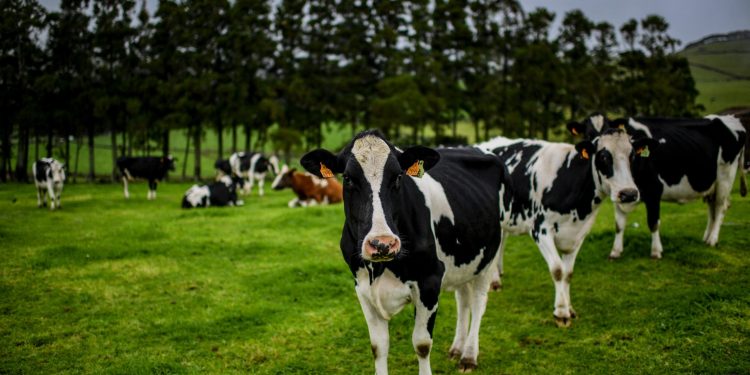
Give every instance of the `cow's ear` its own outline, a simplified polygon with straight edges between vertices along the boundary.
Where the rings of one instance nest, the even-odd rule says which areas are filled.
[[[651,152],[659,147],[659,142],[652,138],[644,137],[632,141],[633,150],[638,156],[643,157],[649,157]]]
[[[570,133],[575,136],[584,136],[585,134],[586,128],[584,124],[574,121],[572,121],[567,124],[567,128]]]
[[[590,141],[586,140],[578,143],[574,146],[581,158],[586,160],[590,160],[593,155],[596,151],[596,146]]]
[[[422,146],[415,146],[405,150],[405,151],[398,156],[399,163],[402,169],[410,175],[420,177],[423,172],[428,170],[438,163],[440,156],[434,149]]]
[[[344,172],[338,162],[337,156],[329,151],[322,149],[316,149],[305,154],[300,161],[301,165],[309,172],[319,177],[324,178],[334,177],[334,174]]]

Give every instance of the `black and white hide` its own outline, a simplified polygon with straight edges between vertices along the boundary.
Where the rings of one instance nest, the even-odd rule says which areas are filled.
[[[355,290],[368,326],[377,375],[387,373],[387,360],[389,349],[389,320],[411,302],[416,307],[412,343],[418,357],[420,374],[429,374],[431,370],[429,358],[433,341],[432,335],[441,290],[455,291],[458,311],[456,333],[449,354],[459,360],[459,368],[463,371],[474,369],[477,364],[479,327],[486,304],[488,290],[501,237],[499,196],[504,169],[498,158],[477,149],[452,149],[436,150],[418,146],[401,151],[384,139],[383,135],[375,131],[360,132],[338,156],[320,148],[307,154],[300,161],[306,170],[320,178],[342,173],[345,220],[340,242],[342,254],[355,280]],[[427,171],[420,179],[420,170]]]
[[[502,282],[503,266],[503,248],[507,234],[529,234],[537,245],[547,264],[555,287],[554,318],[558,326],[569,326],[576,315],[572,305],[569,290],[576,257],[585,238],[594,223],[600,205],[605,198],[617,203],[638,202],[639,194],[630,172],[630,162],[634,156],[634,146],[626,133],[618,130],[609,131],[590,141],[584,141],[576,145],[532,140],[497,138],[477,145],[498,155],[508,169],[510,179],[503,194],[502,223],[504,236],[497,263],[497,274],[492,287],[500,288]]]
[[[246,179],[242,192],[245,194],[250,194],[256,180],[258,183],[260,197],[264,195],[264,185],[266,176],[269,171],[275,176],[279,174],[279,163],[278,158],[274,155],[267,157],[260,153],[251,153],[239,152],[231,155],[229,159],[229,165],[232,172],[235,175]]]
[[[732,187],[738,170],[740,175],[740,194],[745,197],[747,191],[744,167],[744,151],[747,134],[739,120],[733,116],[711,116],[701,119],[627,118],[611,121],[599,114],[588,117],[583,123],[570,123],[567,128],[574,134],[582,134],[589,138],[612,129],[624,129],[634,140],[649,140],[656,147],[646,147],[636,150],[637,155],[632,162],[632,173],[646,207],[648,224],[652,234],[651,258],[661,258],[663,249],[659,233],[660,223],[660,201],[683,203],[702,197],[708,206],[708,220],[702,241],[713,247],[718,243],[720,228],[727,210]],[[616,234],[612,250],[609,257],[613,259],[621,256],[624,244],[624,233],[627,223],[627,215],[635,208],[634,204],[616,204],[615,209]]]
[[[38,207],[42,207],[47,205],[48,198],[50,211],[56,208],[61,208],[61,195],[66,177],[65,174],[64,165],[55,159],[51,158],[43,158],[35,162],[32,166],[32,171],[34,176],[37,193],[38,203]]]
[[[242,180],[236,177],[225,176],[220,177],[217,181],[207,185],[193,185],[184,195],[182,202],[182,208],[190,208],[216,206],[239,206],[243,205],[243,201],[237,199],[237,190],[238,184]]]

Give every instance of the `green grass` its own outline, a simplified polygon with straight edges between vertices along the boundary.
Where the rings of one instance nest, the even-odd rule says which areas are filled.
[[[351,277],[337,247],[343,218],[341,206],[287,209],[292,193],[269,191],[265,197],[245,197],[245,207],[180,210],[178,201],[189,184],[163,183],[157,201],[147,201],[145,184],[131,184],[132,199],[125,201],[118,185],[66,185],[61,211],[37,209],[32,185],[0,184],[0,373],[85,373],[130,374],[171,373],[349,374],[372,373],[373,365],[365,322],[356,298]],[[643,206],[631,216],[622,260],[606,261],[613,235],[612,208],[606,203],[579,256],[572,288],[573,303],[580,316],[569,329],[558,329],[552,320],[553,286],[544,261],[528,236],[511,238],[506,251],[504,291],[491,294],[481,330],[481,346],[477,374],[530,373],[745,373],[750,366],[750,236],[750,200],[734,195],[718,248],[707,248],[700,240],[706,219],[704,204],[662,205],[664,260],[651,261]],[[408,307],[391,322],[390,370],[395,374],[414,374],[418,366],[411,344],[412,311]],[[444,292],[436,325],[432,364],[435,374],[456,374],[456,365],[446,358],[456,320],[453,293]]]

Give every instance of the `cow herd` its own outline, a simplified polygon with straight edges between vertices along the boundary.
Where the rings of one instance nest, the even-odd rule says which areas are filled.
[[[371,130],[360,133],[338,154],[322,149],[310,151],[299,161],[306,172],[279,165],[278,158],[257,153],[237,153],[216,162],[217,180],[207,185],[194,185],[183,195],[182,208],[243,205],[237,193],[249,193],[257,182],[259,195],[263,195],[266,175],[273,174],[273,190],[291,189],[296,197],[288,203],[289,208],[343,202],[345,220],[340,241],[341,251],[355,281],[355,290],[368,327],[376,374],[388,373],[389,320],[410,303],[415,309],[412,343],[418,358],[420,374],[429,374],[433,331],[441,291],[455,291],[457,314],[455,335],[449,351],[463,373],[477,367],[480,327],[490,290],[502,288],[504,246],[509,235],[530,235],[546,262],[555,290],[553,316],[557,326],[568,327],[577,316],[571,301],[570,285],[577,255],[604,201],[609,199],[615,207],[615,236],[610,259],[621,257],[628,214],[642,201],[646,208],[648,226],[652,234],[651,257],[658,259],[664,255],[660,235],[660,201],[685,202],[702,198],[708,206],[708,220],[702,241],[716,247],[734,181],[739,172],[740,194],[746,196],[746,130],[735,116],[708,116],[702,119],[610,118],[597,113],[580,122],[571,122],[566,128],[579,140],[576,144],[498,137],[470,147],[396,147],[380,132]],[[120,158],[116,165],[121,172],[125,198],[129,198],[128,181],[138,176],[149,181],[148,199],[156,199],[156,186],[174,166],[174,160],[169,156],[158,158]],[[53,159],[42,159],[33,164],[39,206],[59,207],[65,173],[62,164]]]

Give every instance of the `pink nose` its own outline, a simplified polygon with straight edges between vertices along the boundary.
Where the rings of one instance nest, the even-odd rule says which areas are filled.
[[[400,250],[400,241],[397,237],[391,236],[378,236],[374,237],[368,237],[365,242],[365,247],[366,253],[369,257],[374,258],[390,257]]]

